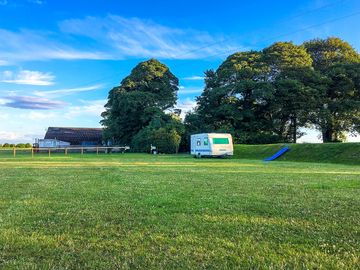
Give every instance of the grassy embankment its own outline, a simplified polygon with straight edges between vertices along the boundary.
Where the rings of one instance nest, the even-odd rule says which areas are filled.
[[[285,154],[278,159],[280,161],[313,162],[314,163],[332,163],[360,165],[360,143],[328,143],[324,144],[286,144],[290,147],[290,151]],[[286,145],[284,144],[274,144],[270,145],[235,145],[235,158],[246,159],[262,160],[272,155]]]

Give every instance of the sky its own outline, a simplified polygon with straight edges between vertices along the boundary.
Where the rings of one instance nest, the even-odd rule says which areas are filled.
[[[356,50],[360,52],[360,0],[303,0],[295,1],[275,0],[271,1],[209,0],[156,1],[104,0],[100,1],[70,0],[57,1],[53,0],[0,0],[0,143],[33,142],[35,138],[43,138],[48,126],[85,127],[100,127],[101,113],[104,109],[109,90],[118,85],[139,62],[152,58],[156,58],[168,66],[173,74],[179,78],[180,84],[177,107],[182,109],[184,114],[195,106],[195,98],[201,94],[204,85],[203,78],[204,71],[208,69],[216,69],[231,53],[249,50],[260,50],[277,41],[293,41],[296,45],[310,39],[337,36],[349,42]],[[301,138],[302,142],[319,142],[319,134],[313,130],[306,130],[307,135]],[[359,137],[349,137],[349,141],[359,141]]]

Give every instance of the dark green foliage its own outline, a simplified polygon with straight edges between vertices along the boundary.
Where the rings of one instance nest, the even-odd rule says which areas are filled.
[[[314,69],[320,73],[326,79],[325,87],[325,91],[322,91],[318,104],[318,108],[313,123],[322,133],[323,142],[335,142],[344,140],[344,132],[354,132],[359,122],[360,106],[360,95],[359,76],[360,56],[352,46],[346,42],[338,38],[329,38],[324,40],[316,39],[303,44],[312,57]]]
[[[321,97],[322,105],[320,107],[315,119],[314,123],[322,133],[325,142],[335,142],[343,140],[343,132],[348,132],[352,133],[359,130],[360,116],[360,63],[353,63],[351,64],[340,64],[329,67],[325,72],[326,80],[326,89]]]
[[[348,43],[344,41],[339,38],[333,37],[325,39],[315,39],[304,43],[304,46],[313,59],[313,66],[315,70],[325,71],[330,67],[336,64],[359,63],[360,61],[360,56],[352,46]]]
[[[216,71],[206,71],[205,76],[205,90],[197,100],[197,107],[193,113],[187,115],[185,122],[187,136],[194,132],[230,132],[238,143],[260,143],[295,142],[302,134],[300,128],[312,126],[318,128],[323,134],[323,141],[339,141],[343,136],[343,132],[354,132],[359,129],[360,119],[359,54],[347,43],[337,38],[330,38],[325,40],[315,40],[307,42],[302,46],[297,46],[290,42],[278,42],[261,51],[238,52],[228,57]]]
[[[299,126],[305,125],[303,118],[297,119],[306,114],[305,110],[309,107],[303,105],[308,102],[308,96],[312,94],[312,89],[304,84],[305,79],[299,77],[297,72],[304,73],[310,72],[312,61],[304,48],[288,42],[279,42],[260,52],[253,51],[236,53],[228,57],[225,62],[221,64],[217,71],[206,71],[206,86],[204,92],[198,99],[198,107],[194,113],[188,115],[185,124],[188,129],[196,130],[195,126],[199,125],[197,129],[206,132],[231,132],[238,143],[269,143],[295,140],[299,136],[297,124],[300,120]],[[289,100],[293,101],[293,104],[289,104]],[[287,111],[282,110],[286,107]]]
[[[167,67],[156,60],[151,59],[137,65],[132,71],[131,74],[122,81],[120,86],[112,89],[109,93],[108,103],[105,105],[106,110],[102,115],[103,119],[101,122],[105,127],[104,134],[105,138],[113,141],[117,144],[124,144],[131,145],[134,150],[148,152],[151,144],[155,145],[158,141],[154,141],[155,136],[162,127],[172,135],[174,130],[178,135],[183,133],[183,129],[182,125],[178,123],[174,126],[174,120],[172,116],[165,113],[164,111],[172,108],[176,102],[178,86],[178,80],[170,71]],[[176,152],[178,148],[178,144],[174,148],[172,137],[168,134],[166,137],[171,145],[171,149]],[[168,148],[163,150],[168,153]]]
[[[176,153],[178,152],[181,139],[181,136],[184,132],[184,127],[179,118],[175,115],[163,115],[162,119],[161,117],[156,117],[152,120],[148,126],[144,128],[134,136],[131,143],[133,151],[138,152],[150,152],[150,145],[155,146],[159,153]]]

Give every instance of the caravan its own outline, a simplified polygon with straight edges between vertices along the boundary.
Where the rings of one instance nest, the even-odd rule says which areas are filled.
[[[233,155],[233,145],[232,138],[231,134],[215,133],[204,133],[198,134],[191,135],[191,155],[198,157],[206,156],[211,157],[220,157],[229,156]]]

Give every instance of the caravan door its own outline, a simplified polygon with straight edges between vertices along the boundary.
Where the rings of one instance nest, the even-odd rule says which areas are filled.
[[[211,151],[211,147],[208,134],[196,134],[191,136],[191,154],[195,156],[209,156],[212,154]]]

